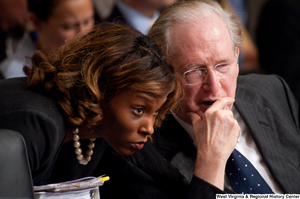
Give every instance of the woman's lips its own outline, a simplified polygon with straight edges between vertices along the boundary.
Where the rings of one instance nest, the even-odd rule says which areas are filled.
[[[144,146],[144,142],[139,142],[137,143],[131,143],[131,144],[135,150],[141,150]]]

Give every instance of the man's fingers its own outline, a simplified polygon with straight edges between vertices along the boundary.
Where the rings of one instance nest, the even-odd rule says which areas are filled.
[[[208,108],[212,111],[221,110],[231,110],[232,107],[235,100],[233,99],[235,98],[227,97],[223,97],[225,98],[221,98],[214,102],[210,108]]]
[[[188,112],[187,115],[190,119],[191,120],[193,127],[196,123],[200,123],[202,119],[201,118],[197,113],[192,112]]]
[[[223,97],[214,102],[211,107],[206,110],[206,111],[210,113],[214,113],[215,111],[224,110],[231,110],[232,107],[235,100],[233,99],[235,98],[227,97]],[[195,122],[200,123],[202,120],[203,115],[200,115],[194,112],[188,112],[186,115],[189,117],[192,124],[194,126]]]

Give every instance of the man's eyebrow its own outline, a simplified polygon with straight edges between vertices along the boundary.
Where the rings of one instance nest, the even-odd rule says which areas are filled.
[[[195,63],[189,63],[184,66],[185,69],[188,70],[195,67],[196,66],[204,67],[207,65],[203,62],[199,62]]]
[[[221,59],[221,60],[217,62],[219,63],[230,62],[232,60],[228,59]]]
[[[202,62],[197,62],[195,63],[190,63],[185,66],[186,69],[189,69],[194,67],[195,66],[206,67],[207,65],[206,63]],[[229,59],[225,59],[227,58],[219,60],[214,65],[214,66],[222,63],[226,63],[232,61]]]

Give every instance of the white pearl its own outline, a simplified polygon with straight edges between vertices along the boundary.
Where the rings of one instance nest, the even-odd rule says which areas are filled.
[[[85,160],[90,161],[91,160],[91,156],[90,155],[86,155],[85,158]]]
[[[87,149],[86,154],[90,156],[93,154],[93,150],[91,149]]]
[[[84,156],[81,154],[79,154],[76,156],[77,160],[83,160]]]
[[[78,134],[75,134],[73,137],[74,142],[75,141],[79,141],[80,137]]]
[[[80,154],[82,153],[82,149],[80,148],[76,148],[75,150],[75,154],[79,155]]]
[[[88,144],[88,148],[91,149],[93,149],[95,146],[94,142],[89,142]]]
[[[79,141],[75,141],[73,144],[73,145],[75,148],[79,148],[81,144]]]
[[[73,134],[78,134],[79,132],[79,128],[75,128],[75,131],[74,129]]]
[[[83,165],[87,165],[88,163],[88,161],[84,160],[80,160],[79,163]]]

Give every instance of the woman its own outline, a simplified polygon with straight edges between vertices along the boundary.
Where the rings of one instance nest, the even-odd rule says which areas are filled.
[[[33,178],[34,185],[70,180],[90,175],[98,163],[108,143],[120,154],[129,155],[142,148],[147,139],[153,132],[153,125],[158,126],[166,113],[170,110],[178,99],[178,84],[172,68],[167,65],[160,50],[149,37],[143,35],[135,29],[125,26],[110,24],[102,24],[102,26],[94,28],[91,32],[80,38],[75,38],[60,49],[57,57],[47,57],[41,51],[37,51],[32,58],[32,69],[26,66],[24,70],[28,77],[26,83],[26,78],[16,78],[4,80],[0,83],[0,112],[0,128],[12,129],[21,133],[25,139],[27,146]]]
[[[9,54],[7,59],[2,62],[0,66],[0,70],[4,77],[7,78],[25,76],[23,69],[24,65],[28,64],[27,57],[31,57],[36,50],[41,50],[49,55],[57,52],[59,48],[68,40],[72,38],[80,32],[81,34],[85,34],[94,27],[94,10],[92,0],[28,0],[28,6],[30,13],[29,21],[32,25],[33,32],[26,33],[17,45],[15,51]]]

